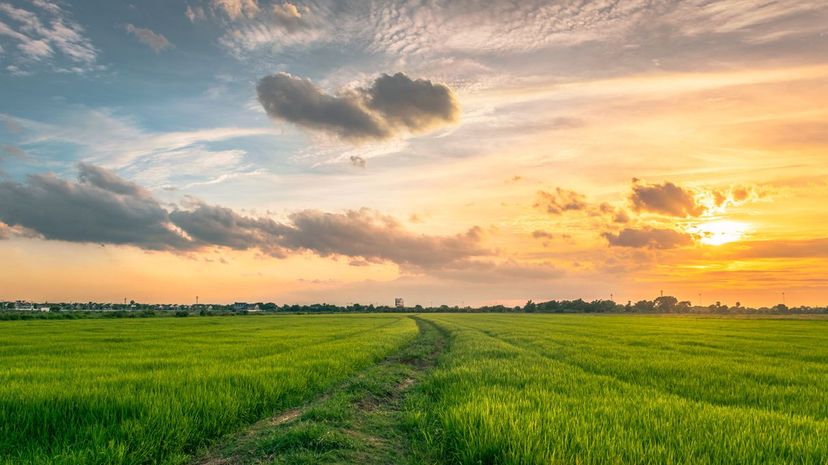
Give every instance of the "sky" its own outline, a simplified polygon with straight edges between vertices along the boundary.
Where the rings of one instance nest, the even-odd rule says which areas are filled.
[[[669,294],[696,304],[771,306],[783,301],[790,306],[828,304],[828,6],[823,0],[411,1],[144,0],[139,2],[62,0],[0,0],[0,261],[0,300],[194,302],[270,301],[280,303],[392,304],[396,296],[410,305],[519,305],[530,299],[611,299],[623,303]]]

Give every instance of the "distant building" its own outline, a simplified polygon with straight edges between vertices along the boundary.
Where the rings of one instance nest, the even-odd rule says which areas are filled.
[[[254,304],[247,307],[248,312],[261,312],[261,308],[260,307],[258,304]]]
[[[15,302],[14,309],[20,311],[34,311],[35,309],[33,303],[25,301],[19,301],[19,300]]]
[[[395,307],[399,309],[404,308],[404,299],[402,298],[395,298]]]
[[[245,302],[235,302],[233,305],[233,310],[236,311],[242,311],[247,310],[249,305]]]

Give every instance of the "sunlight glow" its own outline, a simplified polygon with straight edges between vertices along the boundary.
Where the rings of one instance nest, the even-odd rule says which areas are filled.
[[[746,233],[748,229],[748,224],[741,222],[725,220],[716,220],[696,225],[691,228],[690,232],[699,236],[699,240],[702,244],[716,246],[737,241],[741,239]]]

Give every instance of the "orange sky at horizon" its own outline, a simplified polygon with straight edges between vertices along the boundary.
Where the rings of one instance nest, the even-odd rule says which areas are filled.
[[[35,110],[11,99],[0,108],[6,157],[0,160],[0,257],[0,300],[193,303],[197,294],[201,302],[352,303],[392,304],[400,296],[410,305],[513,305],[555,299],[613,299],[623,304],[664,294],[704,305],[774,306],[784,300],[790,306],[828,306],[828,63],[825,59],[828,7],[789,4],[752,11],[733,1],[728,15],[671,3],[648,20],[646,5],[619,13],[582,30],[560,29],[561,40],[538,44],[518,26],[494,34],[488,44],[458,34],[453,41],[427,28],[399,33],[410,45],[381,44],[345,51],[339,46],[369,39],[336,35],[320,26],[319,35],[270,37],[265,43],[230,43],[224,27],[244,28],[247,23],[209,23],[218,35],[209,56],[221,56],[238,75],[217,73],[162,95],[153,88],[123,102],[114,89],[98,96],[95,83],[118,79],[89,72],[61,83],[53,73],[3,76],[19,88],[56,88]],[[170,37],[179,50],[133,56],[148,69],[173,66],[163,54],[184,53],[191,45],[185,31]],[[476,18],[494,29],[500,19],[452,9],[446,27]],[[62,119],[49,120],[50,104],[60,100],[60,113]],[[154,74],[133,79],[161,87]],[[71,100],[74,85],[83,103]],[[646,25],[658,19],[664,31]],[[120,223],[135,220],[137,230]]]

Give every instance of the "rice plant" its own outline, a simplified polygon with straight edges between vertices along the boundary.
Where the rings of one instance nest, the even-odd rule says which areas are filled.
[[[187,462],[191,453],[215,438],[283,409],[306,402],[328,387],[373,364],[415,337],[418,330],[413,320],[399,316],[363,315],[355,316],[327,316],[176,318],[129,320],[23,321],[0,323],[0,464],[175,464]]]
[[[452,332],[451,350],[442,358],[442,366],[430,375],[409,410],[419,436],[442,461],[458,464],[790,464],[828,464],[828,321],[733,319],[672,317],[553,315],[437,315],[426,317]]]

